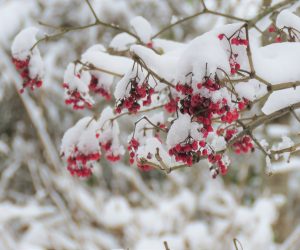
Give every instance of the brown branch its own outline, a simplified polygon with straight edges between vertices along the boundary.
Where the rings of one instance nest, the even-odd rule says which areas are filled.
[[[175,88],[175,84],[174,86],[172,83],[165,79],[161,77],[146,65],[146,64],[137,54],[133,53],[132,57],[134,61],[138,63],[141,67],[148,71],[151,76],[155,79],[156,79],[160,82],[165,84],[170,87]]]
[[[170,250],[170,249],[167,242],[166,241],[162,242],[164,243],[165,250]]]
[[[288,153],[286,152],[292,153],[296,151],[298,151],[298,150],[300,147],[300,143],[298,143],[294,145],[293,146],[278,150],[271,150],[271,154],[273,155],[277,154]]]
[[[234,20],[245,22],[248,22],[248,20],[231,15],[214,11],[207,9],[206,5],[205,5],[204,1],[201,1],[204,8],[202,11],[195,13],[192,15],[188,16],[168,25],[152,36],[152,40],[168,30],[182,23],[204,14],[210,14],[219,16]]]
[[[253,18],[248,22],[249,28],[255,27],[254,26],[255,24],[263,18],[276,10],[277,10],[287,5],[292,4],[298,1],[296,0],[286,0],[284,1],[279,3],[274,5],[274,6],[267,8],[264,11]]]

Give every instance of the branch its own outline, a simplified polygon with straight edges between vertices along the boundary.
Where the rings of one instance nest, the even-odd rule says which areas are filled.
[[[251,28],[254,27],[255,24],[263,18],[276,10],[281,8],[287,5],[292,4],[298,1],[296,0],[286,0],[282,2],[274,5],[273,7],[266,8],[263,12],[257,15],[257,16],[250,20],[248,24],[250,29]]]
[[[96,22],[100,22],[99,18],[98,17],[95,12],[95,11],[89,1],[90,0],[85,0],[94,17],[96,21]]]
[[[165,79],[161,77],[146,65],[146,64],[137,54],[133,53],[132,57],[134,61],[138,63],[142,68],[146,69],[153,78],[155,78],[162,83],[163,83],[170,87],[175,88],[175,84],[174,86],[172,83]]]

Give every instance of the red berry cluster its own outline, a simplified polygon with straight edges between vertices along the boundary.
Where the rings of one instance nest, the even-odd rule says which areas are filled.
[[[111,99],[111,94],[99,84],[99,79],[93,75],[92,74],[91,80],[89,86],[89,90],[91,90],[93,92],[102,96],[108,101]]]
[[[141,85],[139,85],[139,83],[136,78],[134,78],[130,80],[128,87],[130,87],[129,96],[119,100],[116,108],[116,112],[119,113],[125,108],[131,113],[135,113],[140,109],[140,105],[138,102],[139,100],[143,100],[142,105],[145,106],[150,105],[152,101],[151,102],[151,97],[154,92],[154,88],[150,87],[150,85],[146,82],[145,82]]]
[[[237,141],[233,144],[234,149],[236,154],[247,153],[250,151],[253,151],[254,148],[251,137],[249,136],[244,136],[243,138]]]
[[[243,39],[239,37],[233,37],[230,41],[232,45],[236,45],[237,46],[241,45],[248,46],[249,43],[247,39]]]
[[[86,108],[84,107],[91,108],[92,108],[93,105],[87,100],[86,99],[83,94],[76,89],[71,91],[68,83],[63,83],[63,86],[66,90],[67,97],[65,100],[65,104],[69,105],[73,105],[72,109],[73,108],[75,110],[80,110]]]
[[[90,169],[93,167],[92,163],[99,160],[101,156],[99,152],[91,153],[87,155],[80,153],[76,147],[73,155],[69,156],[67,160],[68,164],[67,168],[68,170],[71,174],[73,176],[75,175],[79,177],[88,177],[92,174],[92,170]]]
[[[216,169],[215,167],[215,172],[213,176],[213,178],[217,178],[216,177],[220,172],[222,175],[226,175],[228,169],[226,165],[222,159],[222,155],[220,154],[210,154],[208,157],[208,161],[218,167]]]
[[[232,54],[229,59],[230,69],[231,67],[231,73],[232,75],[236,74],[239,69],[240,71],[240,65],[237,61],[238,54]]]
[[[239,69],[240,69],[240,65],[237,61],[238,54],[234,54],[232,51],[232,47],[231,50],[229,61],[232,75],[236,74]],[[239,31],[238,36],[230,38],[226,37],[228,41],[232,45],[237,45],[235,46],[243,45],[247,47],[249,45],[249,41],[246,39],[244,39],[239,36],[240,32]],[[218,37],[221,41],[225,36],[225,34],[219,34]]]
[[[188,137],[183,143],[179,143],[169,150],[169,154],[170,156],[174,156],[176,161],[180,161],[190,166],[194,163],[198,161],[200,156],[203,156],[207,155],[207,150],[205,147],[206,144],[205,141],[197,141],[190,137]]]
[[[25,91],[23,90],[28,87],[29,88],[32,90],[33,90],[36,88],[40,88],[42,85],[42,80],[37,76],[36,78],[32,79],[30,76],[30,71],[29,67],[30,57],[26,57],[28,58],[25,60],[19,60],[15,58],[12,59],[13,62],[16,68],[19,72],[23,80],[22,88],[19,90],[21,94]]]
[[[249,43],[247,39],[243,39],[239,37],[239,34],[237,37],[233,37],[230,39],[225,36],[225,34],[219,34],[218,36],[219,40],[223,40],[224,36],[225,37],[229,40],[231,41],[229,42],[233,45],[240,46],[238,45],[243,45],[248,46]]]
[[[203,124],[203,128],[201,132],[205,135],[203,136],[206,137],[208,133],[213,131],[212,124],[212,118],[216,115],[220,116],[223,122],[231,123],[238,119],[239,115],[237,109],[230,110],[228,102],[225,98],[214,103],[211,98],[208,98],[201,95],[201,93],[193,94],[193,89],[186,84],[184,85],[178,84],[175,88],[179,91],[184,95],[184,98],[180,100],[180,112],[184,114],[186,113],[193,117],[193,119]],[[219,90],[221,87],[218,78],[214,80],[206,76],[202,83],[198,83],[197,86],[198,89],[205,88],[212,92]]]
[[[112,162],[114,162],[120,160],[120,155],[114,155],[111,149],[112,143],[112,142],[110,139],[109,141],[100,143],[101,148],[106,152],[105,157],[106,155],[106,159]]]
[[[280,30],[277,29],[276,26],[272,25],[268,28],[268,31],[271,33],[277,33],[276,37],[275,38],[275,42],[278,43],[282,42],[281,34]]]
[[[135,153],[137,150],[140,144],[139,143],[135,138],[133,138],[129,141],[128,145],[127,150],[128,148],[130,158],[129,160],[130,164],[133,164],[134,163]]]
[[[164,106],[165,110],[169,113],[173,113],[177,111],[178,106],[177,105],[180,98],[170,98],[169,102]]]

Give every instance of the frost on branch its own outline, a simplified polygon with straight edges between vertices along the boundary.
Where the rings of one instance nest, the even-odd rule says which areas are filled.
[[[44,73],[44,69],[43,62],[38,49],[35,45],[37,41],[36,36],[39,30],[33,27],[31,27],[23,30],[16,36],[13,42],[11,49],[14,64],[16,68],[19,72],[23,80],[22,87],[20,90],[20,93],[23,93],[25,88],[29,88],[33,90],[42,86],[42,80]]]

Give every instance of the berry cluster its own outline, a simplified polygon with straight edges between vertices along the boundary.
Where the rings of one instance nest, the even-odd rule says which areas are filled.
[[[232,45],[236,45],[237,46],[241,45],[248,46],[249,43],[247,39],[243,39],[238,36],[239,37],[233,37],[230,41]]]
[[[128,148],[130,158],[129,160],[130,164],[133,164],[134,163],[135,153],[137,150],[140,144],[139,143],[135,138],[133,138],[129,141],[128,145],[127,150]]]
[[[91,102],[85,98],[86,93],[82,93],[76,89],[75,90],[71,90],[68,83],[63,83],[63,87],[65,88],[66,92],[65,92],[67,97],[65,99],[65,104],[69,105],[73,105],[72,109],[73,108],[75,110],[80,110],[86,108],[84,107],[91,108],[93,106]]]
[[[205,141],[197,141],[190,137],[188,137],[183,143],[179,143],[169,150],[169,154],[170,156],[174,156],[176,161],[180,161],[190,166],[194,163],[198,161],[200,156],[206,156],[208,152],[204,145],[206,145]]]
[[[70,156],[68,157],[67,161],[68,165],[67,168],[71,175],[73,176],[75,175],[79,177],[89,177],[92,173],[93,162],[97,161],[99,160],[101,156],[99,152],[91,153],[86,155],[79,152],[77,148],[75,148],[74,153]]]
[[[184,114],[186,113],[193,117],[193,119],[203,124],[203,128],[201,132],[207,136],[207,133],[213,131],[212,124],[212,118],[216,115],[220,116],[223,122],[231,123],[239,118],[238,109],[231,109],[228,104],[228,100],[224,98],[215,102],[209,97],[205,97],[201,95],[201,91],[200,93],[193,94],[193,88],[185,84],[186,85],[177,84],[176,89],[184,95],[184,98],[180,100],[180,112]],[[197,88],[200,89],[205,88],[211,93],[220,89],[221,87],[218,78],[212,79],[206,76],[203,82],[197,84]]]
[[[234,150],[236,154],[247,153],[254,150],[254,146],[252,142],[252,140],[250,136],[244,136],[244,137],[237,141],[233,144]]]
[[[116,112],[119,113],[125,108],[131,113],[135,113],[140,109],[140,105],[138,102],[139,100],[143,100],[142,105],[145,106],[150,105],[152,101],[151,102],[151,97],[154,92],[154,88],[150,87],[150,85],[146,82],[145,82],[141,85],[139,85],[139,83],[136,78],[132,78],[127,86],[130,87],[129,96],[125,97],[117,102]]]
[[[106,155],[106,159],[112,162],[116,162],[116,161],[120,160],[120,155],[114,155],[114,154],[111,148],[112,146],[112,142],[110,139],[109,141],[100,143],[101,148],[106,152],[105,157]]]
[[[275,42],[278,43],[282,42],[281,33],[276,27],[277,26],[271,25],[268,29],[269,32],[272,33],[277,33],[275,38]]]
[[[233,45],[238,46],[243,45],[247,47],[249,45],[249,41],[240,37],[240,30],[238,33],[238,36],[229,38],[223,34],[219,34],[218,37],[221,41],[225,37],[231,45]],[[230,54],[229,61],[232,75],[236,74],[239,69],[240,69],[240,65],[237,61],[238,54],[232,52],[232,47],[230,46],[231,53]]]
[[[221,154],[210,154],[208,157],[208,161],[212,164],[213,164],[218,167],[213,169],[215,170],[215,171],[213,175],[213,178],[217,178],[216,177],[220,172],[222,175],[226,175],[228,169],[227,166],[223,160]]]
[[[248,46],[249,44],[248,40],[246,39],[241,38],[239,35],[236,37],[227,38],[228,37],[224,34],[219,34],[218,36],[219,40],[223,40],[224,37],[226,37],[228,41],[229,40],[232,45],[236,45],[237,46],[241,45]]]
[[[93,92],[102,96],[108,101],[111,99],[111,94],[99,84],[99,79],[93,75],[92,74],[91,80],[89,86],[89,90],[91,90]]]
[[[177,111],[178,106],[177,106],[179,99],[180,98],[170,98],[169,102],[164,106],[165,110],[169,113],[173,113]]]
[[[230,69],[231,67],[231,72],[229,72],[233,75],[236,74],[239,69],[240,71],[240,65],[237,61],[238,54],[232,54],[229,59]]]
[[[30,76],[30,68],[29,70],[30,57],[26,57],[28,58],[25,60],[19,60],[15,58],[12,59],[13,62],[16,68],[19,72],[23,80],[22,88],[20,90],[21,95],[24,91],[24,89],[28,87],[29,88],[32,90],[33,90],[36,88],[40,88],[42,85],[42,81],[38,76],[32,79]]]

